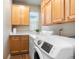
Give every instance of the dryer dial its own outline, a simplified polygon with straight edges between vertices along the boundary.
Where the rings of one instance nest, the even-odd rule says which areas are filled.
[[[37,44],[39,45],[43,42],[41,40],[38,40]]]

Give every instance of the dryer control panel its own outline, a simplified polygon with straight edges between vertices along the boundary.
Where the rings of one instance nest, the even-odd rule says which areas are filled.
[[[38,40],[37,44],[39,45],[43,42],[41,40]]]
[[[54,46],[46,42],[45,41],[41,47],[42,49],[48,53],[50,52],[53,47]]]

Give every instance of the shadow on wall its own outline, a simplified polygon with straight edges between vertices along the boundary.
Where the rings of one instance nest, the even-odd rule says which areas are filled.
[[[9,51],[9,46],[8,41],[9,35],[11,28],[11,9],[12,1],[10,0],[4,0],[3,3],[4,4],[3,7],[3,59],[7,59],[8,56],[10,52]]]
[[[42,26],[42,30],[45,30],[54,31],[54,34],[59,35],[60,34],[64,36],[75,36],[75,23],[66,23],[64,24],[58,24],[50,26]],[[61,34],[60,32],[61,30]]]

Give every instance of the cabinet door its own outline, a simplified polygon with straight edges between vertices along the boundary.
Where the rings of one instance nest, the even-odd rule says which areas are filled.
[[[26,36],[21,36],[21,53],[28,53],[29,51],[29,36],[28,35]]]
[[[51,0],[44,0],[45,2],[45,4],[49,2]]]
[[[43,0],[41,2],[41,7],[44,7],[45,3],[45,1]]]
[[[65,22],[70,22],[75,20],[75,0],[65,0]]]
[[[10,36],[10,40],[9,38],[10,42],[10,50],[12,54],[20,54],[21,49],[20,46],[20,38],[16,36]]]
[[[62,23],[64,18],[64,0],[52,0],[52,22],[55,23]]]
[[[13,5],[12,8],[12,25],[20,25],[20,13],[19,15],[20,11],[20,10],[18,5]]]
[[[43,7],[41,7],[41,24],[44,25],[45,25],[45,8]]]
[[[23,6],[25,7],[21,8],[21,12],[20,10],[21,14],[20,13],[21,16],[21,25],[29,25],[29,7]]]
[[[69,5],[69,3],[70,5],[69,0],[64,0],[65,6],[65,22],[68,22],[69,21],[68,16],[69,18],[69,9],[70,11]]]
[[[72,21],[76,20],[75,19],[75,0],[69,0],[70,2],[70,14],[69,19]]]
[[[45,5],[45,19],[46,25],[48,25],[52,24],[52,23],[51,19],[52,21],[51,16],[51,1],[49,2]]]
[[[29,54],[24,54],[22,55],[23,59],[30,59],[29,56]]]

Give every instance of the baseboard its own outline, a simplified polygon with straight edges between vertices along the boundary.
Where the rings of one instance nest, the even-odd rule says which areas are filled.
[[[10,59],[11,55],[9,54],[7,58],[8,59]]]

